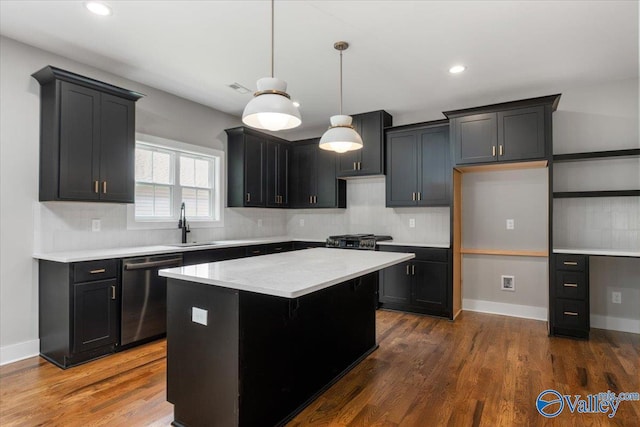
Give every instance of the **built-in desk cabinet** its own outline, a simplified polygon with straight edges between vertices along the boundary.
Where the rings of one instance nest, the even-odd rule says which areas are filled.
[[[360,135],[363,141],[363,149],[338,154],[338,177],[347,177],[377,175],[384,174],[384,128],[388,127],[392,125],[392,116],[385,111],[380,110],[367,113],[355,114],[351,116],[353,120],[352,124],[354,128]]]
[[[41,84],[40,161],[40,201],[84,201],[134,203],[135,167],[135,102],[143,95],[53,67],[48,66],[32,75]]]
[[[451,197],[451,169],[449,135],[449,125],[447,120],[388,129],[386,135],[386,207],[437,206],[449,206]]]
[[[447,317],[451,316],[450,302],[451,298],[451,280],[449,254],[449,249],[422,248],[417,247],[380,245],[380,251],[395,252],[415,253],[416,257],[410,261],[387,268],[380,273],[379,294],[380,307],[385,308]]]
[[[119,315],[118,308],[120,299],[119,261],[114,259],[108,260],[80,262],[68,264],[42,260],[39,261],[39,320],[40,352],[43,357],[62,368],[66,368],[115,351],[119,338]]]
[[[550,331],[552,335],[562,335],[588,339],[590,326],[589,291],[589,256],[580,254],[552,254],[552,267],[555,273],[551,283],[550,302]]]
[[[551,114],[557,107],[559,95],[543,97],[467,109],[443,112],[451,121],[451,138],[455,165],[546,159],[551,150]]]

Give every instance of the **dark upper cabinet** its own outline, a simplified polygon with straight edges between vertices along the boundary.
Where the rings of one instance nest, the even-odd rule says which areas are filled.
[[[384,128],[392,125],[392,116],[385,111],[381,110],[371,112],[353,115],[353,125],[355,130],[359,133],[363,140],[363,148],[359,150],[338,154],[338,177],[362,176],[371,175],[379,175],[384,174]]]
[[[135,101],[143,95],[52,67],[48,66],[32,75],[41,85],[40,185],[40,200],[96,201],[126,203],[134,203],[135,167]]]
[[[499,162],[537,160],[548,158],[551,154],[551,113],[556,110],[561,95],[548,96],[447,112],[443,113],[451,120],[451,140],[456,165]]]
[[[439,121],[428,124],[423,124],[415,126],[405,126],[399,129],[386,131],[386,162],[387,166],[386,187],[386,206],[391,207],[416,206],[448,206],[450,201],[451,165],[450,159],[449,128],[447,121]]]
[[[287,207],[289,194],[288,184],[290,145],[287,141],[244,127],[239,127],[225,130],[228,136],[227,203],[229,207]]]
[[[391,252],[412,252],[416,255],[415,259],[382,270],[380,274],[379,293],[379,301],[382,307],[394,309],[443,316],[450,316],[449,302],[452,286],[450,271],[449,249],[438,249],[411,247],[389,246],[381,245],[380,250]]]
[[[346,207],[346,182],[336,178],[337,159],[336,153],[320,149],[318,145],[319,138],[294,142],[291,147],[290,178],[289,182],[290,194],[290,201],[289,206],[295,208],[325,208]]]
[[[288,207],[289,201],[289,189],[288,184],[290,147],[288,143],[283,143],[272,141],[267,141],[266,172],[266,207]]]

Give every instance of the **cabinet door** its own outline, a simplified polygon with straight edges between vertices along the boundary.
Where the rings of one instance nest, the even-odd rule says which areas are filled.
[[[316,164],[315,185],[314,200],[313,207],[337,207],[337,188],[336,165],[336,153],[331,151],[323,150],[314,144]]]
[[[382,270],[381,279],[379,286],[379,301],[383,303],[388,303],[409,304],[411,300],[412,284],[411,267],[410,263],[404,263],[395,265]]]
[[[70,200],[99,200],[99,194],[96,190],[95,185],[99,180],[100,140],[100,92],[62,81],[60,88],[61,92],[60,117],[60,124],[59,195],[59,199]]]
[[[266,161],[265,157],[266,153],[266,140],[252,135],[245,135],[245,166],[244,171],[245,177],[245,206],[265,206],[266,193],[265,172]]]
[[[116,297],[117,279],[73,284],[73,352],[76,353],[117,343],[117,301]]]
[[[290,147],[286,144],[279,144],[278,149],[277,176],[277,194],[280,198],[279,207],[289,207],[289,181]]]
[[[498,143],[497,130],[497,117],[496,113],[487,113],[460,117],[453,120],[454,134],[454,148],[456,164],[461,164],[491,162],[497,160],[497,147]]]
[[[450,202],[450,184],[452,172],[452,167],[450,161],[450,150],[448,130],[448,126],[431,129],[422,131],[419,135],[420,145],[418,150],[419,154],[418,158],[421,163],[419,170],[420,174],[418,192],[419,190],[419,199],[416,203],[421,206],[447,206]]]
[[[354,151],[349,151],[345,153],[338,153],[338,166],[339,164],[338,176],[352,176],[357,175],[357,165],[361,158],[361,153],[359,149]]]
[[[376,111],[355,116],[355,126],[363,141],[363,147],[360,154],[360,162],[357,175],[378,175],[383,174],[383,136],[382,112]]]
[[[387,140],[387,149],[386,204],[387,207],[403,206],[416,206],[416,193],[418,189],[417,132],[413,131],[389,134]]]
[[[545,157],[545,137],[544,114],[544,106],[518,109],[498,113],[498,160],[527,160]]]
[[[415,268],[413,273],[415,278],[412,299],[412,304],[417,305],[432,310],[436,314],[446,311],[447,263],[430,262],[426,261],[413,261],[412,263]]]
[[[311,196],[314,189],[312,185],[315,181],[316,168],[314,156],[314,148],[312,144],[294,145],[291,151],[291,178],[290,182],[291,196],[290,205],[293,207],[311,207]]]
[[[124,203],[134,203],[135,161],[135,102],[107,94],[101,94],[100,147],[100,200]]]
[[[266,186],[266,207],[279,207],[279,197],[278,199],[279,191],[278,181],[279,175],[278,176],[279,147],[279,143],[272,141],[268,141],[266,144],[266,174],[265,178]]]

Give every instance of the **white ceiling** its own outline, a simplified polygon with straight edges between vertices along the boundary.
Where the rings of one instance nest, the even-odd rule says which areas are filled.
[[[556,88],[638,77],[638,1],[311,1],[275,0],[275,75],[287,81],[292,98],[300,101],[304,128],[324,127],[338,108],[338,54],[333,48],[334,41],[347,40],[351,46],[344,54],[344,106],[345,114],[385,109],[393,114],[407,115],[417,112],[471,107],[499,101],[513,93],[529,93],[533,96],[549,95]],[[0,1],[0,34],[238,116],[252,95],[235,92],[227,86],[235,81],[255,91],[255,80],[270,73],[270,1],[110,1],[114,14],[105,18],[90,14],[79,1]],[[448,68],[459,62],[469,67],[462,75],[449,75]]]

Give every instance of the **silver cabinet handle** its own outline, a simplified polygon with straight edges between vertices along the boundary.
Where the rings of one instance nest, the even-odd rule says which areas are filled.
[[[406,266],[406,275],[410,275],[410,266],[408,263]]]
[[[356,162],[353,162],[353,170],[357,170]]]
[[[114,300],[116,299],[116,287],[114,284],[112,287],[111,285],[111,290],[112,294],[111,295],[111,299]]]
[[[415,275],[415,266],[416,265],[412,264],[412,275]]]
[[[502,156],[503,156],[503,145],[499,145],[499,155]]]
[[[249,202],[250,202],[251,199],[250,194],[251,193],[247,193],[246,201]]]
[[[94,191],[96,194],[99,193],[99,181],[95,180],[97,181],[94,181]]]
[[[563,286],[566,287],[577,288],[578,286],[578,284],[570,283],[564,283]]]
[[[359,170],[363,169],[361,167],[361,162],[358,162],[358,170]]]
[[[105,273],[106,271],[105,267],[100,269],[90,270],[89,272],[90,274],[94,274]]]
[[[578,316],[578,313],[577,312],[565,311],[564,311],[563,315],[574,316]]]
[[[415,201],[416,199],[416,194],[414,191],[412,194],[412,200]]]
[[[573,266],[577,266],[578,264],[578,262],[568,261],[564,261],[563,263],[564,265]]]
[[[418,192],[417,195],[417,200],[420,201],[421,201],[421,192]]]
[[[494,156],[495,158],[496,154],[496,146],[492,146],[492,156]]]
[[[103,181],[103,193],[106,194],[107,192],[107,181]]]

